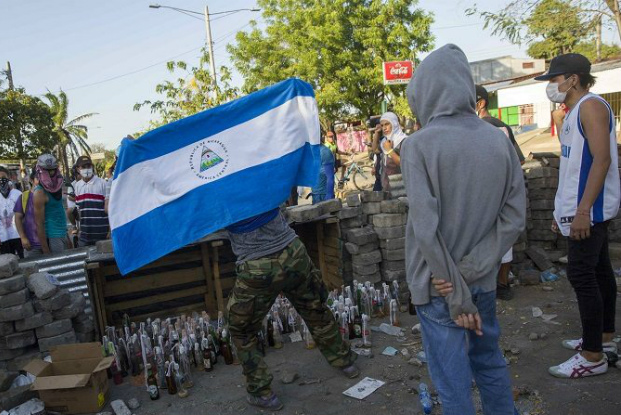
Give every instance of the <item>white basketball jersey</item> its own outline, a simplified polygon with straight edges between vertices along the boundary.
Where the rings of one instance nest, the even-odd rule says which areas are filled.
[[[569,236],[571,224],[586,188],[586,184],[593,160],[581,121],[580,116],[580,105],[588,99],[598,99],[608,107],[609,115],[610,150],[611,162],[603,187],[591,210],[591,223],[600,223],[615,218],[618,212],[621,199],[621,187],[618,166],[618,158],[614,116],[609,104],[602,97],[588,92],[565,117],[563,125],[559,134],[562,152],[560,162],[559,185],[556,195],[554,217],[563,235]]]

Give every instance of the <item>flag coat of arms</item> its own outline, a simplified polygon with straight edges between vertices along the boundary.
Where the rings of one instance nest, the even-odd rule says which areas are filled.
[[[122,274],[126,274],[224,227],[277,207],[287,199],[294,186],[314,186],[318,178],[320,165],[320,129],[317,106],[311,85],[297,79],[289,79],[234,101],[158,128],[133,141],[123,140],[111,188],[109,214],[116,262]]]

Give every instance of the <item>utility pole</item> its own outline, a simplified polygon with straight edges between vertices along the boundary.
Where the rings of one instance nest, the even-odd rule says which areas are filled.
[[[14,90],[14,86],[12,74],[11,66],[9,61],[7,61],[7,66],[6,73],[9,85],[9,89],[12,90]]]
[[[214,95],[216,95],[215,90],[217,87],[216,75],[215,58],[213,48],[212,36],[211,31],[210,22],[210,18],[208,6],[205,6],[204,11],[205,23],[206,27],[207,41],[209,50],[210,62],[210,69],[214,87]]]
[[[601,60],[601,56],[602,36],[602,18],[601,14],[600,14],[597,19],[596,30],[596,60],[599,61]]]

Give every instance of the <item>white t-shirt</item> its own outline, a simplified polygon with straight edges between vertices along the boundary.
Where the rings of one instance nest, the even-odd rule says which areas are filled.
[[[15,226],[14,208],[21,195],[20,190],[12,189],[9,193],[8,198],[6,198],[0,194],[0,242],[5,242],[12,239],[18,239],[19,235]]]

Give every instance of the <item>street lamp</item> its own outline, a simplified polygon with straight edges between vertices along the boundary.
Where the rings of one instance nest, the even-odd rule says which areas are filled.
[[[205,6],[203,13],[185,9],[157,4],[150,4],[149,8],[157,9],[164,8],[173,10],[185,14],[191,13],[192,14],[203,15],[205,21],[207,41],[209,49],[210,65],[210,70],[214,85],[214,87],[217,87],[216,74],[215,61],[210,22],[210,16],[224,14],[237,13],[235,12],[246,11],[257,12],[262,9],[251,8],[245,8],[213,13],[209,13],[208,6]]]

